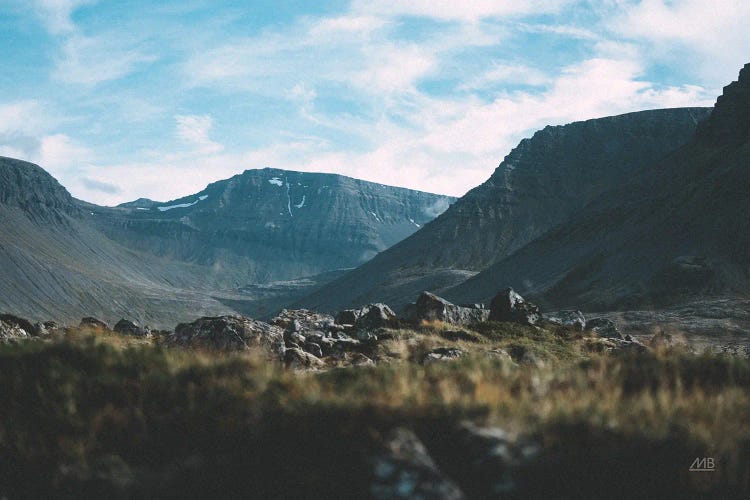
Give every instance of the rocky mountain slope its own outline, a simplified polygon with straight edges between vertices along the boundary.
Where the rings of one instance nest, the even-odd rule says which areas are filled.
[[[363,302],[382,300],[399,308],[422,290],[442,291],[463,281],[546,233],[569,218],[603,193],[627,181],[638,170],[659,160],[688,141],[699,123],[711,113],[709,108],[686,108],[646,111],[574,123],[563,126],[549,126],[522,141],[503,161],[488,181],[466,194],[443,214],[416,233],[359,268],[301,301],[301,305],[331,310]]]
[[[230,287],[292,279],[359,265],[411,234],[448,207],[454,198],[377,184],[332,174],[308,173],[269,169],[246,171],[229,179],[215,182],[199,193],[165,203],[142,199],[114,208],[92,207],[96,226],[109,237],[128,247],[178,261],[207,266],[215,278]]]
[[[0,310],[38,320],[77,321],[81,316],[94,315],[111,322],[123,317],[156,327],[205,315],[235,312],[273,314],[286,293],[293,297],[325,280],[334,278],[335,273],[268,287],[236,289],[235,284],[248,285],[255,278],[301,277],[306,273],[353,265],[408,234],[431,217],[431,211],[449,202],[449,198],[387,187],[334,176],[286,173],[285,179],[280,171],[254,171],[214,184],[193,197],[164,204],[141,199],[131,208],[103,208],[76,200],[48,173],[32,163],[0,157]]]
[[[750,209],[750,94],[750,63],[741,70],[738,80],[725,88],[710,118],[703,123],[691,141],[662,161],[636,172],[630,180],[591,202],[575,217],[446,294],[455,299],[489,297],[500,280],[530,295],[547,307],[574,303],[583,304],[589,309],[629,309],[635,307],[658,307],[690,299],[727,296],[746,297],[750,290],[750,221],[746,216]]]

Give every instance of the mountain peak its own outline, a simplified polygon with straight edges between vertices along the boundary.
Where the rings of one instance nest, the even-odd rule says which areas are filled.
[[[75,215],[79,213],[73,199],[66,189],[58,183],[56,179],[39,166],[25,161],[0,156],[0,205],[19,208],[35,218],[44,218],[62,212],[71,215]]]
[[[720,146],[741,144],[750,140],[750,62],[741,69],[738,79],[725,87],[722,95],[718,97],[714,110],[711,116],[699,129],[697,137],[699,141],[711,145]]]

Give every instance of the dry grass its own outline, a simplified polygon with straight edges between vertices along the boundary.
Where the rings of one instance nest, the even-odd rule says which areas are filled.
[[[568,331],[543,331],[496,324],[455,341],[444,339],[445,325],[429,324],[413,330],[390,331],[390,339],[374,344],[368,354],[380,362],[373,368],[342,368],[321,372],[291,372],[252,353],[226,354],[161,349],[154,341],[122,337],[106,332],[74,331],[61,340],[0,347],[0,453],[15,460],[0,463],[0,484],[11,485],[27,477],[20,470],[48,479],[36,481],[41,493],[64,482],[66,467],[89,467],[99,456],[119,456],[136,470],[183,461],[194,455],[232,454],[239,442],[247,446],[277,446],[303,461],[308,445],[298,447],[294,440],[311,440],[334,460],[351,452],[347,443],[362,441],[359,453],[368,446],[371,430],[402,423],[427,429],[467,418],[501,426],[517,434],[537,435],[545,444],[562,442],[575,449],[582,433],[617,447],[629,442],[643,442],[645,446],[677,440],[684,449],[722,460],[721,485],[747,489],[750,479],[747,467],[750,439],[750,360],[688,353],[679,348],[661,347],[651,353],[635,356],[609,356],[586,352],[583,335]],[[457,361],[420,365],[425,352],[440,346],[458,347],[466,354]],[[278,432],[276,444],[266,442],[260,432]],[[491,353],[499,348],[509,352],[516,363]],[[321,436],[340,441],[338,448],[318,442]],[[532,353],[542,362],[523,364],[525,353]],[[310,474],[328,473],[308,464]]]

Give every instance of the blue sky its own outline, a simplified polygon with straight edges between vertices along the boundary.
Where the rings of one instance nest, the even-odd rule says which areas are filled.
[[[273,167],[297,170],[333,172],[389,184],[459,196],[488,178],[505,155],[522,139],[543,126],[649,108],[713,104],[722,86],[735,79],[740,67],[750,59],[750,2],[710,0],[553,0],[271,1],[184,0],[177,2],[82,0],[0,0],[0,154],[35,161],[56,176],[77,198],[110,205],[140,197],[168,200],[199,191],[208,183],[253,168]]]

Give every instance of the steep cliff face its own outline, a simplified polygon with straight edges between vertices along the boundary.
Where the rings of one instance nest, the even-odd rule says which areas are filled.
[[[162,204],[142,200],[114,209],[94,208],[96,225],[110,238],[132,248],[180,261],[198,264],[212,269],[216,277],[228,286],[235,286],[296,278],[342,268],[355,267],[414,232],[450,205],[454,198],[372,183],[333,174],[305,173],[271,169],[246,171],[242,174],[212,184],[200,193]]]
[[[512,253],[567,220],[599,195],[627,181],[640,169],[659,160],[688,141],[699,123],[711,113],[709,108],[682,108],[639,112],[545,128],[519,144],[503,161],[488,181],[468,193],[454,204],[442,215],[415,234],[356,270],[304,300],[302,304],[332,309],[372,300],[390,300],[395,305],[402,305],[424,289],[439,292],[462,281]]]
[[[746,215],[750,209],[750,78],[750,65],[746,65],[737,81],[726,87],[710,118],[703,123],[692,140],[662,161],[637,171],[629,182],[614,188],[593,201],[569,221],[447,293],[454,299],[489,297],[500,284],[513,286],[549,307],[576,305],[596,309],[625,309],[635,307],[661,306],[681,301],[729,295],[746,297],[750,292],[750,221]]]

